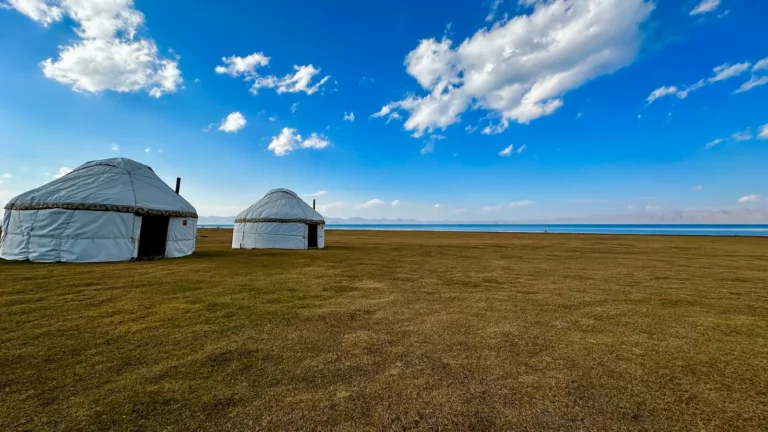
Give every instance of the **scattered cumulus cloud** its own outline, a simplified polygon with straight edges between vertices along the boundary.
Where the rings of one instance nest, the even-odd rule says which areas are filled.
[[[330,145],[330,141],[326,138],[313,132],[309,137],[305,139],[297,133],[296,129],[285,127],[278,136],[273,136],[267,150],[273,151],[276,156],[284,156],[297,149],[323,149]]]
[[[691,188],[695,191],[699,191],[703,190],[703,186],[702,185],[698,185]]]
[[[377,198],[375,198],[365,203],[356,205],[355,208],[359,209],[363,209],[375,207],[383,204],[385,203],[381,200]]]
[[[719,144],[725,141],[724,140],[723,138],[718,138],[714,140],[709,142],[705,145],[705,149],[710,149]]]
[[[269,121],[274,122],[277,120],[277,116],[273,115],[268,118]]]
[[[323,204],[318,206],[318,209],[322,212],[324,213],[336,209],[342,208],[346,205],[342,202],[331,202],[333,203]]]
[[[527,145],[523,144],[516,152],[516,153],[520,154],[526,150],[527,149]]]
[[[681,88],[674,86],[663,86],[653,91],[646,100],[646,104],[649,105],[658,99],[670,95],[674,95],[679,99],[686,99],[690,93],[712,84],[730,79],[741,75],[750,70],[751,62],[745,62],[732,65],[727,63],[713,68],[713,76],[706,79],[702,79],[695,83]]]
[[[274,88],[278,94],[303,92],[310,96],[315,93],[331,78],[327,75],[314,84],[311,83],[315,76],[319,74],[321,70],[311,65],[300,66],[295,65],[293,74],[289,73],[282,77],[270,76],[256,78],[250,90],[254,95],[258,93],[259,89],[266,88]]]
[[[53,175],[53,178],[56,179],[60,178],[72,172],[72,169],[67,167],[61,167],[58,171],[58,172]]]
[[[425,144],[420,151],[420,155],[425,155],[434,152],[435,148],[435,142],[446,139],[443,135],[437,134],[431,134]]]
[[[490,22],[495,21],[494,20],[499,8],[503,2],[505,0],[491,0],[491,5],[490,10],[488,14],[485,19],[488,22]]]
[[[321,70],[311,65],[293,65],[293,72],[280,77],[273,75],[267,75],[263,76],[258,73],[258,69],[269,65],[270,58],[261,52],[256,52],[244,57],[236,56],[222,57],[223,64],[215,67],[215,73],[242,79],[252,83],[250,90],[254,95],[258,94],[259,90],[264,88],[273,89],[279,94],[288,93],[298,93],[302,92],[308,95],[316,93],[331,78],[328,75],[313,83],[314,78],[320,74]]]
[[[344,115],[343,120],[346,121],[354,122],[355,118],[355,116],[353,112],[348,112],[350,113],[345,112]]]
[[[533,11],[496,24],[490,28],[483,28],[457,46],[448,37],[425,39],[406,56],[406,71],[429,93],[424,96],[409,94],[404,99],[385,104],[373,117],[388,117],[394,110],[409,113],[403,127],[417,137],[429,132],[446,128],[461,121],[461,115],[469,109],[485,110],[498,118],[498,124],[488,130],[495,133],[505,130],[510,122],[526,124],[536,119],[553,114],[564,104],[563,95],[599,76],[611,73],[632,63],[636,57],[641,41],[640,27],[654,8],[653,2],[642,0],[552,0],[538,3]]]
[[[433,207],[436,209],[438,209],[442,207],[440,204],[435,204]]]
[[[120,148],[118,144],[114,143],[111,146],[111,150],[117,152],[115,151],[119,151]]]
[[[75,23],[76,40],[60,46],[57,59],[49,58],[39,63],[45,76],[67,85],[77,92],[99,93],[103,91],[128,92],[146,91],[150,96],[158,98],[166,94],[175,93],[183,82],[176,58],[165,58],[160,55],[155,42],[151,39],[138,36],[139,29],[144,26],[144,15],[135,8],[132,0],[98,1],[66,0],[6,0],[5,6],[16,10],[46,27],[67,18]]]
[[[634,206],[632,205],[628,205],[627,208],[629,210],[634,210]]]
[[[301,102],[294,102],[293,104],[292,102],[291,109],[290,107],[292,113],[296,113],[297,109],[298,111],[298,107],[300,103]]]
[[[692,10],[691,9],[690,15],[693,16],[704,14],[715,11],[719,7],[721,0],[701,0],[699,4]]]
[[[329,193],[328,191],[322,190],[317,192],[305,194],[303,196],[312,198],[313,197],[317,197],[325,195]]]
[[[764,124],[766,125],[761,126],[758,133],[758,139],[764,140],[768,140],[768,124]]]
[[[513,151],[514,145],[509,145],[498,153],[500,156],[507,157],[511,156],[511,155]]]
[[[5,173],[1,175],[0,174],[0,178],[5,179],[3,180],[8,180],[14,177],[13,176],[13,175],[9,173]]]
[[[739,198],[738,203],[742,204],[745,203],[756,202],[760,200],[760,195],[756,194],[750,194]]]
[[[244,116],[239,112],[233,112],[228,115],[225,119],[223,119],[218,129],[226,133],[235,133],[240,130],[246,126],[247,122]]]
[[[145,153],[150,153],[151,151],[151,147],[146,147],[144,150]]]
[[[748,141],[750,140],[754,137],[750,128],[745,129],[747,130],[737,132],[731,135],[731,138],[735,141]]]
[[[753,66],[751,71],[752,73],[750,79],[739,87],[740,88],[733,92],[736,94],[747,92],[755,88],[768,84],[768,57],[759,61]]]
[[[500,211],[506,208],[526,207],[535,204],[535,201],[525,200],[523,201],[515,201],[513,202],[500,204],[492,206],[485,206],[481,208],[481,213],[488,213]]]
[[[236,56],[222,57],[223,65],[217,65],[214,71],[218,74],[224,74],[233,77],[242,77],[248,79],[254,79],[259,77],[255,69],[269,65],[270,58],[260,52],[256,52],[245,57]]]
[[[396,199],[397,200],[392,201],[391,204],[394,207],[396,207],[400,205],[401,203],[401,201]]]

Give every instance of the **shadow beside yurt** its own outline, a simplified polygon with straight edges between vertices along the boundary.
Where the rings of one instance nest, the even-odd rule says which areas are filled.
[[[233,249],[301,249],[324,248],[325,244],[324,237],[325,220],[318,212],[306,203],[295,193],[287,189],[275,189],[270,191],[260,200],[239,214],[235,219],[232,245]]]
[[[107,262],[154,258],[175,258],[192,254],[195,248],[198,217],[195,208],[160,179],[150,167],[126,158],[115,158],[85,163],[65,176],[13,198],[6,206],[0,243],[0,258],[11,260],[26,260],[44,262]]]

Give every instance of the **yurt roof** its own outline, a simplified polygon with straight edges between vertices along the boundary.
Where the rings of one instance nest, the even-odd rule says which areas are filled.
[[[99,211],[109,211],[140,214],[153,214],[180,217],[198,218],[195,208],[160,179],[150,167],[126,158],[113,158],[88,162],[80,166],[71,172],[40,187],[29,191],[14,198],[6,205],[5,210],[32,210],[57,209]]]
[[[272,189],[264,197],[238,215],[235,222],[240,223],[280,222],[282,223],[291,222],[313,224],[324,224],[325,220],[320,214],[305,202],[293,191],[286,189]]]

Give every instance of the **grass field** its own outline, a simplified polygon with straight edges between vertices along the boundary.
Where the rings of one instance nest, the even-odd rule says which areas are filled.
[[[768,240],[758,238],[733,238],[328,231],[326,251],[231,251],[229,230],[201,230],[197,253],[188,258],[150,262],[82,265],[0,262],[0,430],[697,430],[768,430]]]

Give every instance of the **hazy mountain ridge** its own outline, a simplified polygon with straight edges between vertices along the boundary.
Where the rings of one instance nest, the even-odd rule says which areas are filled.
[[[620,215],[600,215],[570,218],[506,220],[474,221],[453,221],[449,220],[427,221],[412,219],[360,218],[362,217],[343,218],[327,217],[325,221],[329,224],[362,225],[374,225],[385,224],[389,225],[410,224],[768,224],[768,211],[744,209],[736,209],[734,210],[690,210],[656,213],[639,213]],[[201,216],[198,224],[218,225],[233,224],[236,216]]]

